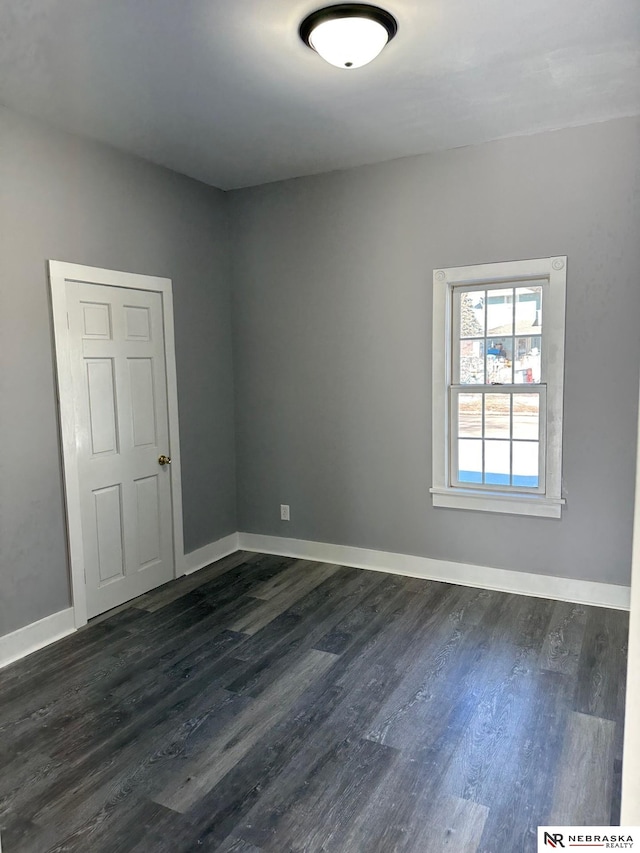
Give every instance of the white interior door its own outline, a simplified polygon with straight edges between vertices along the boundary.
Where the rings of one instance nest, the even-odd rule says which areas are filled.
[[[173,320],[172,282],[168,279],[50,260],[49,265],[56,360],[73,608],[76,628],[86,624],[87,620],[184,572],[179,434]],[[160,456],[172,457],[171,464],[160,465]]]
[[[163,459],[171,457],[169,432],[162,294],[155,292],[66,280],[66,296],[71,380],[75,414],[75,448],[80,509],[87,619],[170,580],[175,575],[170,464]]]

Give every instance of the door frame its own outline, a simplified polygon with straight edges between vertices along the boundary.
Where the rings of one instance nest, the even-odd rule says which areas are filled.
[[[638,424],[638,437],[636,445],[636,473],[631,572],[631,594],[625,715],[625,723],[623,749],[621,823],[628,826],[640,826],[640,722],[637,711],[640,704],[640,680],[637,675],[640,670],[640,403],[639,401]]]
[[[76,405],[71,372],[71,338],[68,323],[66,287],[67,281],[156,292],[161,296],[164,334],[170,453],[171,457],[170,476],[173,534],[174,578],[185,573],[177,384],[175,351],[172,283],[170,279],[98,268],[79,264],[51,260],[48,262],[55,346],[55,358],[66,512],[66,518],[72,600],[76,629],[87,624],[86,588],[81,517],[78,458],[76,439]]]

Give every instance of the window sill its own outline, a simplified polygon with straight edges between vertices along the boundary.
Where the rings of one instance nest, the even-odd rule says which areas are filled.
[[[470,489],[452,488],[434,488],[430,489],[433,501],[433,506],[449,508],[511,514],[534,516],[559,519],[565,500],[561,498],[554,499],[541,495],[523,494],[499,492],[487,492]]]

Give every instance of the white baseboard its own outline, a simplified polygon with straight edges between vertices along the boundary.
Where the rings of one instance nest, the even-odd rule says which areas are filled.
[[[184,561],[186,575],[191,574],[209,565],[214,562],[239,550],[238,541],[238,533],[233,533],[186,555]]]
[[[624,610],[630,609],[630,587],[618,585],[478,566],[409,555],[279,537],[241,532],[238,536],[238,547],[242,550],[268,553],[379,571],[505,592]]]
[[[4,636],[0,637],[0,668],[20,659],[33,652],[76,631],[73,608],[69,608],[53,614]]]
[[[499,591],[623,610],[630,609],[630,588],[625,586],[499,569],[402,554],[288,538],[239,532],[226,536],[185,556],[186,575],[191,574],[239,550],[260,552],[330,563]],[[51,615],[0,638],[0,668],[5,666],[75,631],[73,607]]]

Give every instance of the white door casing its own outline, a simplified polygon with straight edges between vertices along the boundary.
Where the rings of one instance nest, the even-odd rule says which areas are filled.
[[[184,573],[179,445],[171,280],[49,261],[55,336],[73,602],[76,626],[84,625],[88,619]],[[171,465],[159,465],[160,455],[171,457]]]
[[[624,735],[623,752],[621,810],[621,824],[628,826],[640,826],[640,716],[637,709],[640,704],[640,680],[637,675],[640,668],[640,408],[639,413],[636,449],[636,473],[631,575],[631,604],[630,611]]]

